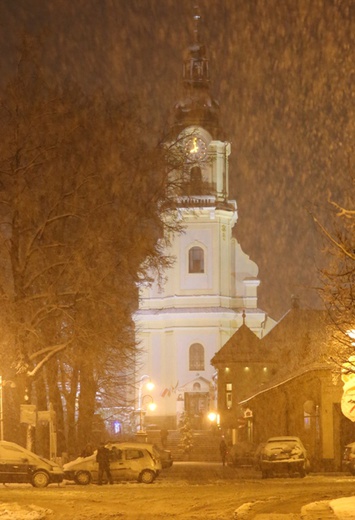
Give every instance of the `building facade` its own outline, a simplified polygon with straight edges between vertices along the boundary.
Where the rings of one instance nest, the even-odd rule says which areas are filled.
[[[257,338],[243,325],[211,360],[218,372],[218,390],[219,400],[218,407],[221,418],[221,426],[234,443],[247,441],[255,447],[266,442],[269,437],[290,435],[300,437],[307,449],[312,471],[323,470],[340,470],[342,455],[345,445],[354,440],[354,424],[341,413],[342,383],[340,377],[335,377],[334,367],[326,361],[331,337],[331,328],[326,311],[300,308],[298,301],[294,299],[292,307],[270,332],[267,336],[261,339]],[[229,384],[232,393],[229,399],[226,391]]]
[[[176,195],[183,232],[174,236],[166,253],[175,259],[173,266],[165,272],[165,281],[161,287],[156,283],[141,287],[139,308],[135,315],[135,321],[140,353],[137,361],[139,385],[137,399],[140,408],[144,408],[146,424],[175,428],[183,411],[189,413],[194,429],[208,428],[208,413],[216,409],[216,392],[215,369],[210,362],[212,358],[242,324],[246,323],[255,336],[261,338],[271,330],[275,323],[258,305],[257,291],[259,286],[258,267],[243,251],[232,232],[238,218],[236,201],[229,197],[229,167],[230,143],[222,138],[223,132],[219,125],[218,102],[211,97],[209,85],[209,65],[205,47],[199,39],[199,16],[195,16],[195,31],[194,40],[187,50],[183,65],[182,96],[175,106],[169,142],[177,144],[184,155],[184,166],[188,181],[188,191]],[[157,407],[154,411],[148,411],[146,405],[153,400]],[[150,380],[156,385],[148,391],[146,384]]]

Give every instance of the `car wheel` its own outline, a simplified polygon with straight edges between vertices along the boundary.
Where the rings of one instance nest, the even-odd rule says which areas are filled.
[[[269,477],[269,472],[264,470],[262,470],[262,479],[265,479]]]
[[[76,484],[81,485],[86,485],[90,484],[91,480],[91,475],[89,472],[85,471],[79,471],[79,472],[75,474],[74,480]]]
[[[37,471],[32,477],[32,478],[31,482],[34,487],[39,488],[43,488],[48,486],[49,482],[49,475],[44,471]]]
[[[140,475],[140,482],[147,484],[149,484],[153,482],[155,478],[155,475],[153,471],[149,470],[143,470]]]

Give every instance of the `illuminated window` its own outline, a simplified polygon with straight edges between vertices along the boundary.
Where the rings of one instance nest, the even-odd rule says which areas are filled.
[[[225,404],[227,409],[231,409],[232,407],[232,383],[226,383],[225,386]]]
[[[189,251],[189,273],[203,273],[204,271],[204,252],[202,248],[201,247],[193,246]]]
[[[205,368],[204,352],[204,348],[201,344],[197,343],[190,345],[189,354],[189,370],[204,370]]]

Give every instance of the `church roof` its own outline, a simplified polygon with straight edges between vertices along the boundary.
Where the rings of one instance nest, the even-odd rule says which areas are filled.
[[[327,337],[326,318],[326,312],[320,310],[302,309],[294,305],[267,335],[260,340],[244,323],[231,337],[214,356],[210,362],[214,367],[218,364],[227,365],[234,362],[279,362],[278,374],[288,374],[297,368],[313,362],[323,362],[322,350]]]
[[[326,361],[324,354],[329,334],[327,327],[327,311],[311,309],[303,309],[296,305],[290,309],[278,323],[260,342],[270,357],[278,363],[278,368],[271,380],[240,404],[244,404],[254,397],[271,389],[285,384],[305,374],[315,371],[331,371],[332,367]]]
[[[269,353],[263,348],[261,340],[243,323],[241,326],[213,357],[211,361],[211,365],[226,364],[233,362],[265,362],[265,357],[270,358]]]
[[[326,311],[320,310],[300,308],[297,306],[290,309],[271,331],[263,338],[263,343],[267,348],[276,349],[280,347],[284,349],[287,347],[293,351],[298,350],[302,343],[308,342],[309,344],[314,343],[319,343],[324,340],[326,334],[327,316]]]

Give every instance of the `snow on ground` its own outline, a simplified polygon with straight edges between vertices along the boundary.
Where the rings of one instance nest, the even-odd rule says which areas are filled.
[[[343,498],[337,499],[330,501],[329,505],[333,510],[337,518],[343,520],[355,520],[355,497],[345,497]]]
[[[41,520],[46,518],[53,511],[46,509],[33,505],[21,506],[16,503],[0,503],[0,520]]]
[[[0,520],[43,520],[50,516],[52,512],[50,509],[46,509],[33,505],[21,506],[15,503],[10,504],[6,503],[0,503]],[[330,501],[329,505],[338,520],[355,520],[355,496],[353,497],[346,497]],[[246,503],[235,511],[234,518],[240,520],[247,518],[251,508],[251,504]],[[303,508],[302,515],[302,519],[307,520],[307,511],[310,518],[314,518],[313,513],[317,508],[319,512],[319,503],[315,503]],[[268,514],[268,520],[287,519],[292,520],[295,515],[272,515]],[[260,516],[260,520],[262,515],[257,515]]]
[[[337,520],[355,520],[355,497],[346,497],[329,501],[315,502],[302,507],[301,516],[292,514],[266,514],[256,515],[255,520],[291,520],[300,518],[303,520],[322,520],[330,517],[328,515],[328,511],[333,512]],[[246,503],[235,511],[234,516],[234,520],[247,520],[250,518],[249,514],[254,504],[250,503]]]

